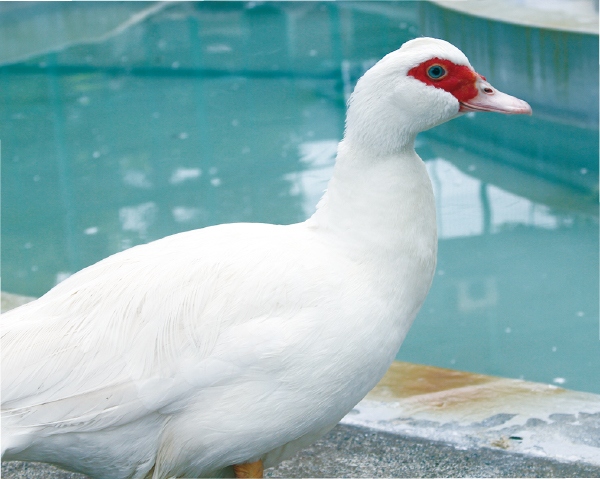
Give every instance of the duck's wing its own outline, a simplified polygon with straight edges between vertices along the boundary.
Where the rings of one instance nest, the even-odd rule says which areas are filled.
[[[168,412],[183,406],[194,391],[239,377],[263,358],[273,357],[285,348],[282,338],[287,334],[280,320],[298,313],[306,299],[307,289],[320,290],[323,286],[304,279],[295,269],[302,263],[290,255],[293,245],[281,227],[266,225],[226,225],[173,236],[114,255],[72,276],[38,300],[2,315],[2,393],[3,425],[36,428],[59,428],[64,431],[91,431],[132,421],[144,415]]]

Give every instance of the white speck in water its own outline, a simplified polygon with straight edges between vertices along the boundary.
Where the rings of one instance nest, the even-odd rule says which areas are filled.
[[[84,234],[89,235],[94,235],[98,233],[98,227],[91,227],[84,230]]]
[[[292,184],[291,188],[290,186],[289,195],[292,196],[296,196],[300,194],[301,194],[302,190],[299,184]]]
[[[475,118],[476,114],[475,112],[468,112],[466,115],[467,118]]]
[[[214,178],[210,181],[213,186],[217,187],[221,185],[221,179],[219,178]]]
[[[315,132],[311,130],[312,131],[308,131],[307,134],[308,137],[311,138],[315,135]]]
[[[17,120],[24,119],[25,117],[25,115],[23,113],[19,112],[18,113],[14,113],[11,117],[13,119]]]
[[[239,120],[235,119],[231,121],[231,125],[235,127],[237,127],[239,124]]]
[[[167,41],[163,39],[162,39],[158,41],[157,46],[159,49],[160,50],[165,50],[167,46]]]
[[[399,26],[401,30],[402,29],[406,29],[408,25],[407,24],[406,22],[401,22]]]
[[[581,167],[580,172],[582,175],[586,175],[588,173],[588,169],[586,168],[582,168]]]
[[[583,311],[579,311],[576,313],[578,317],[582,317],[586,315],[585,314]]]
[[[548,387],[551,389],[556,389],[557,387],[557,386],[550,384],[548,384]]]
[[[26,244],[25,242],[24,248],[26,249],[30,249],[32,247],[32,243],[31,242],[27,242]]]
[[[562,384],[566,383],[566,379],[564,378],[558,377],[553,379],[553,382],[558,384]]]
[[[445,273],[445,271],[440,269],[440,270],[437,271],[437,273],[439,276],[443,276]]]
[[[230,52],[232,51],[232,47],[226,44],[211,44],[213,45],[208,45],[206,48],[207,53],[213,54],[226,53]]]
[[[34,183],[35,182],[39,182],[41,178],[40,177],[39,175],[35,175],[33,178]]]
[[[98,151],[94,151],[92,155],[95,159],[99,158],[101,155],[102,154]]]
[[[121,58],[121,62],[125,63],[126,62],[128,61],[128,57],[124,55]]]
[[[451,364],[455,364],[456,362],[456,360],[455,359],[451,359],[450,362]]]
[[[476,170],[476,166],[474,165],[469,165],[468,167],[468,171],[474,171]]]
[[[209,170],[209,174],[211,175],[215,175],[218,171],[218,168],[216,167],[211,167]]]
[[[37,272],[38,271],[38,267],[39,266],[35,265],[31,267],[31,271],[33,272]]]
[[[252,150],[248,147],[244,147],[241,152],[243,154],[247,154]]]
[[[201,168],[177,168],[172,174],[169,182],[172,184],[177,184],[182,182],[186,180],[189,180],[197,178],[201,176],[202,172]]]
[[[556,352],[557,351],[557,347],[555,346],[552,347],[552,352]]]
[[[160,113],[158,112],[154,112],[152,115],[152,116],[154,119],[158,119],[160,117]]]
[[[508,326],[505,330],[505,333],[511,333],[512,329],[509,327]]]
[[[109,81],[108,85],[111,90],[118,90],[122,88],[122,81],[114,80],[114,79]]]
[[[312,58],[313,57],[318,55],[318,51],[313,49],[311,50],[310,50],[309,54]]]
[[[180,63],[178,61],[174,61],[171,66],[174,69],[178,69],[180,65]]]
[[[38,64],[40,68],[45,68],[47,67],[47,63],[43,61]]]
[[[92,55],[86,55],[85,60],[87,63],[91,63],[93,59]]]
[[[189,136],[187,132],[183,132],[178,135],[178,137],[179,139],[184,140],[188,138]]]
[[[55,280],[55,284],[58,284],[66,279],[72,275],[72,273],[70,272],[58,272],[56,275]]]
[[[135,170],[129,170],[124,173],[123,181],[128,185],[139,188],[152,188],[152,183],[147,179],[146,175],[143,171]]]
[[[200,210],[197,208],[192,208],[181,206],[179,206],[172,209],[172,213],[173,217],[176,222],[186,222],[191,220],[198,216]]]
[[[90,100],[88,96],[80,96],[77,101],[82,105],[88,105],[90,102]]]
[[[158,211],[158,208],[154,202],[149,202],[130,207],[122,207],[119,211],[119,217],[121,224],[122,231],[136,231],[141,237],[145,236],[150,225],[154,223],[154,220]]]

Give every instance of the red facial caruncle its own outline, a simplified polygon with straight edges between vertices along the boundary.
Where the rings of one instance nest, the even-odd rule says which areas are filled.
[[[487,111],[508,114],[532,114],[532,109],[526,102],[501,92],[492,87],[483,76],[464,65],[458,65],[448,60],[435,57],[426,61],[411,69],[407,74],[426,84],[443,90],[453,95],[459,101],[459,112],[480,111]]]
[[[411,69],[408,74],[428,85],[445,90],[453,95],[460,102],[468,101],[478,95],[478,90],[476,86],[476,82],[479,77],[484,78],[465,65],[458,65],[448,60],[437,58],[433,58]]]

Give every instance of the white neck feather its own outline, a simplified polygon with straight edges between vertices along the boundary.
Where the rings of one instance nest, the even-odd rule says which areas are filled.
[[[340,143],[334,172],[326,193],[319,204],[316,213],[308,220],[307,225],[329,233],[351,248],[382,255],[389,260],[399,256],[411,256],[427,262],[435,261],[437,241],[434,198],[431,183],[424,164],[414,150],[412,144],[406,146],[394,155],[374,156],[344,140]]]

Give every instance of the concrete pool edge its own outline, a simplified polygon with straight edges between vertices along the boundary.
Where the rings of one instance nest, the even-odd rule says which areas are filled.
[[[464,0],[458,2],[454,0],[429,0],[434,4],[442,8],[473,16],[516,25],[575,33],[599,35],[598,12],[580,11],[568,12],[561,10],[544,10],[536,8],[532,5],[521,5],[517,3],[498,2],[494,0]]]
[[[449,444],[459,449],[489,449],[563,462],[600,466],[600,395],[564,389],[551,385],[504,378],[395,361],[379,384],[341,421],[341,425],[354,426],[439,443]],[[34,299],[2,292],[2,313]]]
[[[579,463],[600,466],[600,395],[564,389],[551,385],[451,370],[396,361],[378,385],[342,420],[342,424],[359,426],[385,432],[451,444],[461,449],[488,448],[563,462]]]

